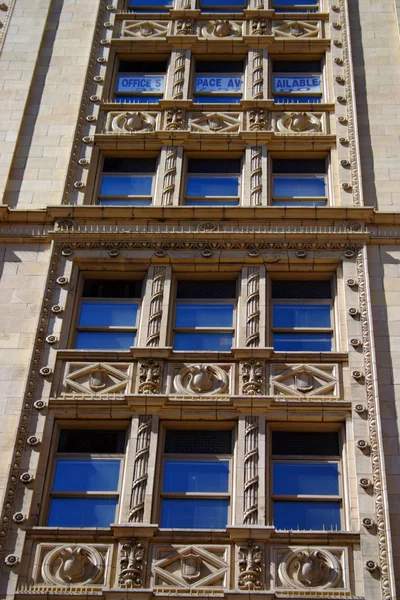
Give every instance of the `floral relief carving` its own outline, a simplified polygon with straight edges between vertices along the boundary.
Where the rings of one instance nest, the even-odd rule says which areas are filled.
[[[184,124],[185,115],[184,111],[178,108],[173,108],[166,111],[165,124],[166,122],[165,128],[168,130],[179,130],[183,128]]]
[[[298,113],[294,112],[287,114],[287,113],[276,116],[276,127],[279,132],[286,133],[313,133],[322,131],[322,114],[309,113],[305,112],[300,112]]]
[[[128,111],[129,112],[111,112],[107,114],[106,133],[127,133],[150,132],[154,131],[156,127],[156,117],[157,113],[146,113],[139,111],[132,112]]]
[[[239,547],[238,558],[239,569],[238,586],[239,590],[260,590],[263,586],[263,581],[262,574],[264,566],[264,555],[262,547],[250,541]]]
[[[299,548],[301,549],[291,550],[282,557],[278,569],[278,574],[282,586],[291,589],[307,589],[314,588],[325,589],[338,586],[342,579],[342,568],[339,560],[334,554],[324,549]]]
[[[174,378],[174,387],[177,392],[184,395],[210,395],[228,393],[229,389],[229,379],[226,370],[216,365],[202,364],[197,364],[186,366],[177,373]]]
[[[256,109],[249,111],[248,115],[249,125],[249,129],[252,131],[261,131],[266,129],[267,119],[267,115],[265,110],[261,109]]]
[[[143,586],[143,572],[145,564],[145,546],[135,539],[130,540],[122,544],[120,553],[119,570],[118,583],[121,588],[138,588]]]
[[[222,546],[186,546],[182,547],[164,546],[158,546],[155,550],[155,558],[152,567],[155,589],[160,591],[168,587],[197,589],[195,588],[224,587],[228,568],[227,559],[227,548]]]
[[[66,368],[66,372],[63,383],[63,394],[69,394],[85,396],[89,396],[123,394],[125,392],[130,379],[130,365],[123,363],[67,363]]]
[[[241,364],[242,392],[245,395],[262,395],[264,388],[264,369],[262,363],[253,358]]]
[[[209,133],[232,133],[239,132],[241,127],[241,113],[191,113],[189,119],[189,130],[194,132]]]
[[[272,27],[272,32],[275,37],[294,38],[307,38],[318,37],[320,33],[320,26],[318,22],[314,24],[310,22],[296,21],[283,21],[279,22],[275,22]]]
[[[50,585],[65,586],[82,585],[102,583],[104,579],[104,557],[95,547],[75,544],[55,547],[45,556],[41,568],[41,575],[43,582]]]
[[[238,23],[232,21],[226,20],[217,20],[213,21],[210,21],[206,26],[202,27],[201,32],[204,38],[219,38],[238,37],[242,35],[242,25]]]
[[[138,394],[156,394],[160,393],[161,364],[153,359],[149,359],[149,360],[141,362],[139,366],[139,379]]]
[[[136,38],[142,39],[145,38],[163,38],[169,33],[169,23],[161,21],[135,21],[125,20],[122,22],[121,33],[121,37]]]

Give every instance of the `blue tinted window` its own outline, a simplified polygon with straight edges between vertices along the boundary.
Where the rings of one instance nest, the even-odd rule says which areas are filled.
[[[142,93],[154,93],[158,95],[163,95],[165,79],[164,75],[148,74],[143,74],[122,74],[118,75],[116,91],[118,93],[131,93],[135,94]]]
[[[275,96],[274,102],[278,104],[291,103],[317,103],[317,104],[322,102],[321,96],[310,96],[304,95],[294,96],[296,95],[290,96]]]
[[[326,182],[324,176],[296,177],[274,176],[273,193],[274,197],[311,197],[326,196]]]
[[[138,307],[137,303],[99,302],[82,302],[79,323],[80,326],[103,327],[120,326],[118,327],[134,327],[136,323]]]
[[[240,102],[243,96],[232,95],[234,96],[218,96],[214,95],[206,96],[202,96],[198,95],[200,96],[195,96],[194,101],[196,103],[209,104],[216,103],[235,104]]]
[[[55,476],[53,486],[53,491],[85,492],[88,491],[116,491],[118,488],[120,461],[116,459],[112,459],[108,460],[104,459],[63,459],[57,459]]]
[[[242,8],[245,6],[245,2],[242,0],[220,0],[217,2],[214,0],[201,0],[201,7],[206,8],[219,9],[225,7],[229,8],[231,7],[238,8]]]
[[[176,311],[176,327],[232,327],[233,321],[233,303],[213,303],[178,303]]]
[[[273,303],[273,326],[279,328],[292,328],[297,327],[306,328],[331,327],[330,308],[330,304],[283,304]]]
[[[98,332],[94,331],[90,332],[79,331],[77,335],[76,346],[77,349],[81,349],[94,350],[98,349],[105,350],[128,350],[135,342],[135,332]]]
[[[274,525],[276,529],[309,530],[340,530],[340,502],[298,501],[274,501],[273,505],[274,515]]]
[[[174,528],[191,529],[195,528],[200,529],[225,529],[227,524],[228,506],[228,499],[186,499],[164,499],[162,502],[161,527],[166,528]]]
[[[117,502],[117,498],[53,498],[51,501],[48,522],[48,526],[67,527],[108,527],[115,519],[115,514]]]
[[[129,0],[129,8],[142,8],[140,9],[152,8],[152,9],[160,7],[172,7],[172,1],[170,0]]]
[[[188,175],[187,194],[189,196],[215,196],[219,197],[230,196],[238,196],[239,178],[238,176],[217,176],[217,177],[210,175],[206,177],[202,176]]]
[[[273,4],[278,7],[281,6],[310,6],[314,5],[314,6],[318,5],[318,0],[296,0],[292,2],[289,1],[291,0],[274,0]]]
[[[123,176],[103,175],[101,184],[100,195],[112,196],[147,195],[151,195],[152,189],[152,176],[139,176],[127,175]]]
[[[122,96],[120,95],[115,98],[115,103],[134,103],[132,104],[141,103],[158,103],[162,95],[158,96],[140,95],[136,95]]]
[[[228,492],[229,470],[229,461],[209,461],[199,460],[175,461],[169,460],[165,462],[163,492]]]
[[[334,463],[314,463],[287,462],[283,463],[274,463],[273,468],[273,494],[296,495],[339,495],[338,476],[338,465]]]
[[[220,199],[222,200],[206,200],[198,199],[194,200],[188,199],[186,201],[186,206],[237,206],[240,200],[229,200],[225,198]]]
[[[289,199],[285,200],[273,200],[273,206],[299,207],[306,206],[317,207],[322,206],[326,206],[326,200],[314,200],[316,201],[308,200],[298,200],[300,199],[292,200]]]
[[[332,334],[328,333],[273,333],[273,346],[275,351],[300,352],[298,351],[320,352],[331,351],[332,347]]]
[[[179,351],[187,350],[200,351],[217,351],[226,352],[231,350],[233,343],[233,335],[230,333],[176,333],[174,340],[174,350]]]
[[[108,206],[148,206],[152,203],[151,199],[129,198],[120,198],[116,199],[110,198],[103,198],[99,200],[99,205]]]

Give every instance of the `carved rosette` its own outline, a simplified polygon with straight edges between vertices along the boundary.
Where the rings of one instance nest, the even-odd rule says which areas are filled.
[[[106,129],[107,132],[122,133],[154,132],[156,125],[156,119],[152,114],[139,111],[132,112],[128,112],[118,113],[112,112],[108,114]]]
[[[133,539],[122,544],[120,555],[118,583],[121,588],[138,588],[143,586],[143,571],[145,564],[145,546]]]
[[[252,206],[262,206],[262,150],[261,146],[251,147],[251,162],[250,169],[251,167],[250,183],[250,198]]]
[[[262,547],[250,541],[239,547],[238,559],[239,569],[238,588],[241,590],[249,590],[249,591],[262,589],[263,584],[262,577],[262,573],[264,565],[264,559]]]
[[[252,96],[254,100],[261,99],[263,98],[263,84],[264,80],[263,73],[263,51],[255,51],[253,56],[252,69]]]
[[[174,377],[174,387],[177,392],[184,395],[211,395],[227,393],[229,386],[229,380],[226,371],[217,365],[201,364],[186,366]]]
[[[168,147],[166,151],[166,160],[163,184],[162,199],[162,204],[168,206],[172,205],[175,188],[175,184],[177,169],[177,152],[178,152],[176,147]]]
[[[143,522],[144,514],[144,506],[145,496],[148,474],[148,466],[150,447],[152,419],[152,415],[140,415],[138,424],[136,450],[134,461],[133,480],[131,502],[131,507],[129,517],[129,522]]]
[[[279,577],[282,584],[285,588],[302,590],[311,588],[326,589],[336,587],[341,580],[342,568],[336,556],[324,549],[310,549],[310,547],[291,550],[283,556],[280,562],[278,570]]]
[[[183,98],[184,79],[185,69],[185,51],[178,51],[175,57],[174,66],[173,83],[172,96],[174,100],[181,99]]]
[[[241,364],[242,366],[241,372],[242,378],[242,393],[245,395],[261,395],[263,391],[264,384],[263,369],[262,363],[261,363],[255,359],[251,359]]]
[[[245,441],[244,464],[244,505],[243,524],[253,525],[258,523],[258,484],[259,480],[258,473],[258,417],[254,416],[247,416],[245,419]]]
[[[154,347],[159,346],[160,338],[160,333],[162,317],[162,311],[165,277],[166,271],[166,267],[161,266],[157,267],[154,267],[154,271],[152,283],[150,304],[149,311],[149,318],[146,345],[148,347]]]
[[[138,394],[156,394],[160,393],[161,365],[157,362],[150,358],[149,360],[141,362],[139,366],[139,379]]]
[[[104,578],[104,558],[100,552],[92,546],[88,546],[79,544],[69,544],[71,545],[59,546],[50,551],[44,558],[41,568],[41,576],[44,583],[51,585],[58,586],[91,585],[97,583],[102,583]]]

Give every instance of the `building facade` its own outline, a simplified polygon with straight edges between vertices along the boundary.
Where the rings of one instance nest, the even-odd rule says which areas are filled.
[[[398,427],[400,347],[399,189],[400,105],[397,92],[400,69],[398,6],[394,0],[296,0],[170,0],[6,0],[1,6],[0,52],[2,125],[0,232],[2,266],[0,289],[1,466],[0,598],[98,597],[102,599],[234,597],[394,600],[400,572],[400,456]]]

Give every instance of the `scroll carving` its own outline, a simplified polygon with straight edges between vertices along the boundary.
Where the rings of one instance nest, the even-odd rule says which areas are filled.
[[[174,100],[181,99],[183,98],[184,77],[185,69],[185,52],[178,51],[175,58],[174,67],[173,84],[172,95]]]
[[[263,393],[263,367],[261,363],[255,359],[250,359],[250,360],[242,364],[242,393],[246,395],[258,395]]]
[[[258,417],[254,416],[247,416],[245,419],[245,442],[244,465],[244,506],[243,523],[253,525],[258,523],[258,484],[259,480],[258,473]]]
[[[177,168],[177,148],[173,147],[168,147],[166,153],[166,161],[164,177],[163,185],[162,198],[162,204],[167,206],[172,205],[175,188],[175,184]]]
[[[262,587],[262,571],[264,564],[264,560],[262,548],[260,546],[250,541],[245,545],[241,545],[239,548],[239,569],[238,588],[241,590],[260,590]]]
[[[252,75],[252,95],[254,100],[261,99],[263,98],[263,84],[264,80],[263,73],[263,51],[256,51],[253,56]]]
[[[143,586],[143,571],[144,565],[145,549],[143,545],[134,539],[123,544],[121,549],[120,562],[120,570],[118,579],[118,583],[121,588],[137,588]]]
[[[140,415],[137,433],[136,454],[135,452],[131,505],[129,517],[129,522],[143,522],[144,512],[145,493],[146,489],[148,474],[148,466],[150,447],[152,416],[146,415]]]
[[[262,150],[261,145],[257,147],[251,147],[251,164],[250,187],[250,197],[252,206],[260,206],[262,203]]]
[[[154,347],[159,346],[160,340],[160,334],[162,315],[162,311],[164,287],[166,270],[167,269],[161,266],[159,267],[154,267],[154,272],[151,291],[151,295],[149,311],[149,318],[146,345],[148,347]]]

